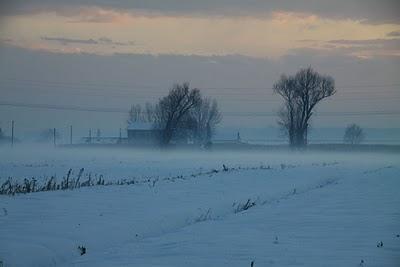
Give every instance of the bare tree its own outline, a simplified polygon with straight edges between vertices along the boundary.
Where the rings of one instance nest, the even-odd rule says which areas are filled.
[[[128,116],[127,123],[128,125],[133,124],[136,122],[149,122],[154,123],[155,121],[155,109],[153,105],[149,103],[146,103],[143,109],[140,104],[133,105],[129,111]]]
[[[280,79],[273,87],[275,92],[284,98],[284,106],[278,114],[279,118],[278,124],[282,127],[289,138],[289,144],[293,147],[304,147],[307,143],[307,137],[311,117],[312,117],[315,106],[323,99],[336,94],[333,77],[321,75],[310,67],[305,69],[302,69],[293,76],[288,76],[282,75]]]
[[[168,145],[171,141],[172,137],[179,131],[180,127],[184,121],[185,116],[187,116],[192,109],[200,103],[201,99],[200,91],[197,89],[190,89],[189,83],[183,83],[182,85],[178,84],[174,85],[169,94],[160,100],[156,107],[155,116],[159,127],[163,129],[161,141],[162,145]]]
[[[218,107],[217,101],[206,97],[201,100],[199,104],[194,107],[191,115],[195,121],[194,136],[196,141],[201,144],[206,144],[211,142],[212,137],[215,133],[216,125],[222,121],[222,115]]]
[[[365,136],[365,135],[361,127],[356,124],[353,123],[353,124],[347,126],[343,139],[345,143],[353,145],[355,144],[359,144],[364,140]]]
[[[129,111],[128,116],[127,124],[129,125],[139,121],[142,121],[142,109],[140,104],[135,104],[137,105],[132,105]]]
[[[289,144],[294,146],[295,140],[295,135],[296,127],[295,127],[297,119],[296,117],[298,113],[297,107],[295,99],[296,96],[294,88],[295,88],[295,81],[294,77],[289,77],[282,75],[279,82],[273,85],[274,91],[283,97],[285,102],[284,105],[278,113],[279,118],[278,123],[286,136],[289,138]]]
[[[147,102],[145,105],[144,110],[144,120],[147,122],[155,123],[157,118],[156,117],[155,110],[155,106],[152,104]]]

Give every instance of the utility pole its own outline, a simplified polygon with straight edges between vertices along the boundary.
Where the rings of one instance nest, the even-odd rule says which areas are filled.
[[[73,130],[72,129],[72,124],[70,127],[70,144],[71,146],[73,142],[72,141]]]
[[[119,143],[123,142],[122,141],[122,130],[123,129],[119,128]]]
[[[53,139],[54,145],[56,148],[56,128],[53,128]]]
[[[14,120],[12,120],[11,135],[11,147],[13,147],[14,143]]]
[[[91,129],[89,129],[89,143],[91,143],[92,136]]]

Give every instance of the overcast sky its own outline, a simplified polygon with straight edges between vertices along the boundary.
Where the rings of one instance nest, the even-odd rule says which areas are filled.
[[[0,100],[0,127],[6,128],[12,118],[25,130],[74,124],[79,128],[103,128],[110,132],[124,126],[125,116],[124,112],[131,104],[158,100],[174,82],[188,81],[195,87],[203,88],[203,93],[217,98],[224,113],[223,126],[266,127],[277,125],[275,116],[281,101],[270,89],[282,73],[290,74],[302,67],[312,66],[319,72],[333,76],[337,85],[338,94],[320,105],[313,121],[315,127],[342,127],[353,121],[367,127],[400,127],[398,103],[400,99],[400,1],[346,0],[329,1],[305,0],[290,1],[234,0],[209,0],[197,1],[157,0],[130,1],[126,0],[29,0],[2,0],[0,4],[0,88],[2,96]],[[112,112],[90,112],[63,110],[71,107],[90,109],[105,109]],[[58,110],[36,109],[31,106],[57,107]],[[3,106],[8,103],[15,106]]]

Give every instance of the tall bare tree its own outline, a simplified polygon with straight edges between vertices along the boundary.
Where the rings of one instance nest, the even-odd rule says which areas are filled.
[[[343,138],[345,143],[353,145],[355,144],[359,144],[364,140],[365,136],[365,135],[362,129],[359,125],[353,123],[353,124],[347,126],[345,133]]]
[[[179,126],[183,123],[185,116],[187,116],[191,110],[201,102],[201,97],[199,89],[191,89],[188,82],[181,84],[175,84],[169,92],[169,94],[160,100],[156,107],[156,119],[158,123],[160,128],[163,129],[161,141],[162,145],[168,145],[171,141],[172,137],[178,132],[180,128]]]
[[[221,122],[222,118],[222,114],[219,110],[217,102],[215,99],[213,100],[210,98],[206,97],[201,99],[200,103],[193,108],[191,115],[195,122],[194,135],[196,141],[201,144],[206,144],[210,142],[214,133],[215,133],[216,125]]]
[[[315,71],[310,67],[298,71],[294,76],[290,76],[282,75],[280,79],[273,87],[275,92],[279,94],[284,100],[284,105],[279,114],[279,123],[289,138],[289,142],[292,147],[304,147],[307,143],[307,137],[310,124],[310,120],[313,114],[315,106],[322,100],[335,94],[335,87],[333,77],[322,75]]]

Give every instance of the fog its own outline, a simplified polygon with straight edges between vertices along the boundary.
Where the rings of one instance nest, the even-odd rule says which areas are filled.
[[[61,266],[219,267],[304,266],[400,266],[400,109],[400,21],[398,0],[306,0],[252,1],[224,0],[114,0],[56,0],[0,1],[0,267]]]
[[[55,175],[60,181],[72,168],[75,173],[84,168],[85,174],[102,175],[106,181],[120,180],[132,178],[159,177],[166,177],[172,175],[188,175],[200,172],[205,172],[217,169],[222,169],[224,164],[227,168],[271,166],[269,167],[280,169],[282,165],[296,165],[330,164],[362,166],[367,163],[369,167],[374,170],[374,166],[387,165],[387,166],[396,165],[400,162],[398,151],[386,152],[384,148],[377,152],[325,151],[316,151],[312,149],[308,151],[297,151],[284,147],[276,146],[260,149],[215,148],[210,150],[188,148],[160,149],[162,148],[146,149],[131,146],[123,147],[106,147],[102,146],[96,147],[79,146],[73,147],[55,147],[51,145],[37,144],[25,145],[13,147],[3,147],[0,156],[0,180],[4,181],[10,177],[16,180],[28,179],[33,178],[44,181]]]

